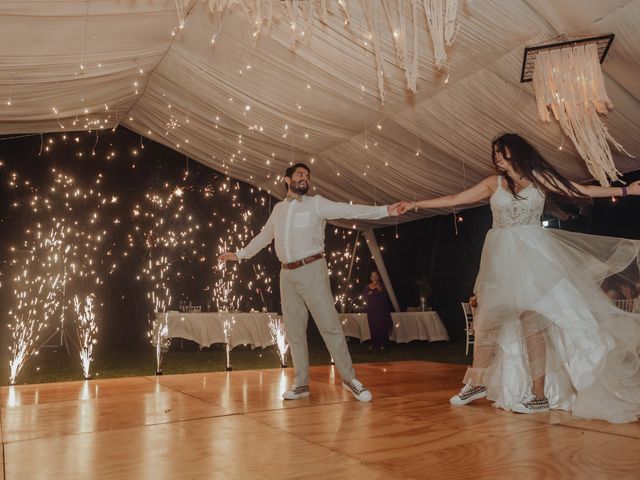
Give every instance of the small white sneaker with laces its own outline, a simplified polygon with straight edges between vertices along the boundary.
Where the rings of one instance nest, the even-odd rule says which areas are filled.
[[[293,384],[290,389],[283,393],[283,399],[288,400],[294,400],[310,396],[310,389],[308,385],[300,386]]]
[[[372,400],[372,396],[371,392],[364,387],[361,382],[354,378],[354,379],[349,382],[343,382],[344,388],[351,392],[358,401],[368,402]]]
[[[460,406],[468,404],[477,399],[486,397],[486,388],[483,386],[473,386],[468,384],[463,387],[459,393],[454,396],[450,398],[450,403],[455,406]]]

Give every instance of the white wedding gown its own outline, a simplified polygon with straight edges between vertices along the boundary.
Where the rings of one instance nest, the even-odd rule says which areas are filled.
[[[600,288],[602,280],[639,262],[640,241],[582,234],[542,228],[540,222],[545,200],[544,195],[533,186],[523,189],[516,198],[503,187],[499,176],[497,189],[490,199],[494,227],[487,233],[475,290],[479,304],[474,323],[476,338],[473,366],[466,372],[465,383],[487,386],[487,396],[498,407],[509,409],[531,391],[532,380],[545,374],[545,392],[551,408],[569,410],[577,417],[601,419],[616,423],[635,421],[640,414],[640,315],[619,310]]]

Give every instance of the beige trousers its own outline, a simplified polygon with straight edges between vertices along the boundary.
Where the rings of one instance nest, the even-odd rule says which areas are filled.
[[[326,260],[324,258],[298,268],[290,270],[282,269],[280,279],[281,299],[285,329],[295,370],[295,384],[299,386],[309,385],[309,361],[307,339],[308,312],[310,311],[339,372],[343,380],[348,382],[355,378],[352,362],[341,324],[334,306],[334,299],[331,291]]]

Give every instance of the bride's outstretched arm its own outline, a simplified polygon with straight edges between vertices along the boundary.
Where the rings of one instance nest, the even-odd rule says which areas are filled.
[[[402,212],[412,209],[425,208],[443,208],[452,207],[474,203],[490,197],[494,190],[497,183],[497,178],[495,175],[485,179],[479,183],[472,187],[459,193],[430,199],[413,202],[403,202],[403,207]]]
[[[629,195],[640,195],[640,181],[636,181],[627,186],[621,187],[604,187],[597,185],[582,185],[575,182],[571,182],[571,185],[584,196],[593,198],[604,197],[617,197]],[[574,193],[570,191],[558,182],[554,185],[540,174],[535,176],[548,188],[552,191],[565,194],[565,195],[574,196]]]

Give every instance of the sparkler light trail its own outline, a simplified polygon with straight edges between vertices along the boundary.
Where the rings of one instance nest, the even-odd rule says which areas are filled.
[[[149,333],[152,345],[154,345],[156,354],[156,375],[163,375],[162,361],[164,353],[168,352],[171,340],[169,336],[168,319],[168,312],[163,312],[159,316],[156,311],[155,319],[151,323],[151,330]]]
[[[358,239],[357,231],[338,228],[333,228],[333,242],[331,243],[335,245],[328,257],[329,274],[334,288],[335,295],[334,299],[339,311],[343,313],[347,311],[363,311],[365,299],[357,288],[360,282],[360,258],[356,255],[358,247],[360,243]]]
[[[80,301],[77,295],[74,298],[74,304],[77,321],[77,337],[80,357],[83,371],[84,379],[87,380],[91,379],[90,367],[93,360],[93,350],[94,346],[97,342],[96,336],[98,331],[97,325],[95,321],[95,314],[93,309],[94,305],[94,299],[93,295],[86,296],[84,300]]]
[[[14,276],[14,297],[15,307],[10,311],[12,338],[10,368],[10,382],[15,383],[18,373],[32,353],[37,353],[41,337],[49,326],[56,328],[48,339],[59,333],[61,347],[66,340],[65,323],[65,314],[68,307],[73,307],[72,298],[74,294],[93,297],[95,288],[103,283],[99,270],[112,273],[116,267],[106,249],[107,230],[103,225],[104,214],[118,201],[116,196],[104,196],[96,186],[100,184],[102,175],[98,174],[91,186],[80,186],[73,177],[53,168],[41,181],[35,182],[20,178],[16,172],[11,174],[10,184],[17,199],[14,203],[14,208],[21,208],[23,217],[31,227],[24,229],[18,248],[12,247],[11,269],[16,272]],[[85,341],[78,344],[83,370],[87,377],[93,346],[89,348]],[[76,318],[76,323],[78,338],[84,338],[87,333],[85,319]],[[89,328],[91,345],[95,345],[97,329],[93,316],[94,327]],[[58,314],[58,322],[52,322],[53,314]],[[90,310],[94,313],[94,302]]]
[[[196,282],[205,267],[216,258],[208,245],[212,234],[218,232],[224,232],[224,238],[219,238],[222,247],[227,241],[237,243],[247,239],[253,234],[251,227],[253,212],[242,205],[235,191],[240,188],[238,182],[232,183],[227,179],[219,179],[218,184],[208,183],[202,188],[184,183],[188,175],[184,174],[182,186],[176,186],[165,183],[160,191],[151,191],[146,194],[144,202],[134,205],[133,210],[134,229],[128,236],[130,249],[140,246],[146,259],[139,276],[148,286],[147,296],[152,307],[152,311],[149,319],[151,326],[148,336],[156,351],[157,371],[161,372],[162,353],[170,347],[168,317],[167,312],[185,303],[201,302],[203,297],[193,296],[197,289],[188,286]],[[238,265],[228,268],[223,266],[215,271],[216,275],[213,286],[201,289],[213,303],[215,310],[228,312],[239,310],[243,296],[234,293],[238,275]],[[230,196],[231,209],[224,216],[214,209],[204,229],[197,208],[215,196],[220,194],[225,201]],[[271,277],[261,268],[249,274],[255,275],[255,280],[249,280],[249,300],[254,303],[258,293],[264,305],[262,292],[270,293]],[[251,289],[254,283],[260,283],[261,288]],[[263,196],[260,201],[265,204]]]
[[[169,336],[168,312],[172,302],[172,297],[170,287],[172,261],[176,250],[181,245],[187,245],[194,243],[189,234],[194,231],[194,227],[181,225],[186,220],[187,224],[191,223],[191,215],[184,216],[184,207],[182,197],[182,189],[179,194],[175,191],[165,196],[147,194],[146,197],[149,208],[144,214],[144,218],[149,221],[146,228],[143,232],[144,244],[146,248],[146,255],[148,259],[143,269],[143,274],[147,277],[150,287],[147,296],[153,308],[153,315],[149,319],[151,329],[148,334],[151,342],[156,351],[156,375],[162,374],[162,354],[168,351],[171,340]],[[134,215],[139,211],[137,206]]]
[[[232,367],[230,361],[230,350],[231,332],[235,321],[232,316],[231,319],[225,319],[223,323],[223,331],[225,339],[226,364],[226,371],[232,371]]]
[[[62,261],[61,250],[62,242],[60,238],[63,234],[60,228],[50,230],[49,234],[43,237],[43,231],[33,232],[32,239],[34,243],[21,261],[14,258],[13,265],[19,269],[19,273],[13,278],[16,307],[8,312],[11,319],[9,324],[12,334],[12,343],[9,348],[11,355],[10,364],[10,385],[15,384],[17,376],[27,360],[36,350],[41,333],[47,328],[48,322],[59,306],[59,293],[62,285],[59,272],[55,273]]]
[[[269,325],[272,335],[274,341],[277,347],[280,359],[281,367],[286,369],[287,365],[287,356],[286,358],[288,347],[289,347],[286,341],[286,335],[284,327],[284,322],[279,318],[272,318],[270,315],[269,320]]]
[[[8,214],[0,219],[7,244],[13,247],[7,260],[0,261],[0,279],[11,309],[8,318],[11,383],[15,382],[22,368],[43,344],[50,346],[51,338],[67,338],[79,348],[82,371],[91,376],[98,336],[122,331],[125,324],[132,327],[138,319],[131,316],[144,304],[150,318],[138,335],[148,334],[156,352],[157,367],[161,371],[162,355],[170,346],[167,312],[178,309],[179,304],[203,305],[203,310],[234,311],[278,311],[275,279],[280,266],[270,247],[258,254],[254,262],[227,264],[225,269],[216,269],[215,258],[221,246],[234,251],[245,245],[265,222],[275,201],[267,192],[231,179],[194,162],[187,173],[167,163],[156,163],[157,170],[141,168],[146,156],[159,153],[175,154],[149,142],[143,152],[139,135],[134,135],[135,146],[122,148],[127,131],[119,128],[118,133],[100,132],[99,141],[96,131],[45,135],[37,144],[40,154],[32,159],[8,159],[4,153],[0,165],[4,194],[11,199]],[[347,309],[359,307],[350,297],[358,296],[357,279],[347,282],[353,246],[353,231],[331,228],[327,235],[328,256],[335,291]],[[79,313],[85,311],[87,297],[91,297],[94,327],[92,340],[85,339],[87,325],[76,309],[75,296],[80,303]],[[123,301],[103,307],[103,287],[109,274],[117,275],[108,287],[109,298]],[[99,171],[101,161],[109,165],[103,176]],[[140,291],[136,286],[136,279],[145,285]],[[14,172],[8,167],[9,162],[16,164]],[[232,322],[226,330],[232,336]],[[355,259],[354,272],[360,263]]]
[[[242,296],[236,296],[234,292],[235,282],[237,279],[237,264],[232,264],[228,266],[225,262],[219,262],[217,270],[221,276],[217,279],[213,288],[213,298],[218,312],[229,312],[238,311]],[[219,254],[224,253],[228,249],[225,241],[218,248]]]

